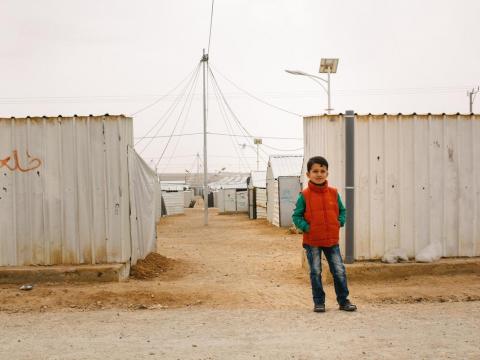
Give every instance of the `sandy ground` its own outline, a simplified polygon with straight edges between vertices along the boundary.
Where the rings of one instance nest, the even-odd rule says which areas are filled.
[[[37,284],[31,292],[19,291],[16,285],[0,285],[0,359],[88,359],[159,358],[176,359],[277,358],[316,359],[328,354],[335,358],[446,358],[480,358],[480,350],[476,343],[480,328],[480,276],[478,272],[453,274],[446,276],[421,275],[395,278],[377,276],[375,280],[358,277],[349,284],[352,300],[360,306],[357,313],[349,314],[336,310],[332,284],[327,285],[327,314],[311,313],[311,293],[307,273],[301,267],[301,236],[268,225],[264,220],[249,221],[246,215],[219,215],[212,210],[208,227],[203,226],[203,215],[200,209],[187,209],[186,215],[163,218],[158,229],[158,255],[137,269],[137,278],[146,275],[148,279],[132,279],[123,283],[97,284]]]
[[[365,305],[356,313],[350,314],[337,311],[328,311],[323,314],[315,314],[306,310],[260,310],[248,309],[218,310],[190,308],[161,311],[116,311],[110,310],[81,313],[68,313],[60,312],[9,315],[0,313],[0,358],[5,359],[59,360],[69,359],[277,359],[480,359],[478,340],[480,329],[480,302],[457,303],[431,303],[379,306]]]

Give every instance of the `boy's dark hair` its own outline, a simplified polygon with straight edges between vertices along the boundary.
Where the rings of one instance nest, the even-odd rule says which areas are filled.
[[[307,172],[311,172],[310,171],[314,164],[318,164],[318,165],[326,167],[327,171],[328,169],[328,163],[326,159],[324,157],[320,156],[315,156],[311,158],[310,158],[307,163]]]

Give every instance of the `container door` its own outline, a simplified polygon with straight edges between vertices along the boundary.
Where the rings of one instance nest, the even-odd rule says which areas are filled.
[[[301,190],[300,177],[292,176],[285,177],[279,177],[278,180],[279,204],[280,216],[280,227],[288,227],[292,225],[292,215],[295,208],[296,202],[298,195]]]
[[[224,189],[225,212],[235,212],[236,210],[236,190],[234,189]]]
[[[248,212],[248,204],[247,191],[237,191],[236,194],[236,199],[237,211],[240,212]]]

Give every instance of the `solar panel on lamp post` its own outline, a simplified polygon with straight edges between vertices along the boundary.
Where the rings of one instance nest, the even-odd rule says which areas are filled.
[[[308,77],[319,84],[324,90],[327,94],[328,105],[326,110],[329,115],[333,109],[331,107],[330,77],[330,74],[336,73],[339,59],[337,58],[322,58],[321,60],[319,73],[327,73],[327,79],[298,70],[284,70],[288,73],[295,75],[304,76]],[[327,84],[327,88],[322,82],[318,81],[320,80]]]

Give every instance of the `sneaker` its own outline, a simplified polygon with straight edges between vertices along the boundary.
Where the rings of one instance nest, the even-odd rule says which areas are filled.
[[[313,311],[316,312],[325,312],[325,304],[315,304],[314,307]]]
[[[348,311],[350,312],[355,311],[357,310],[357,306],[353,304],[347,299],[344,304],[339,305],[339,309],[344,311]]]

